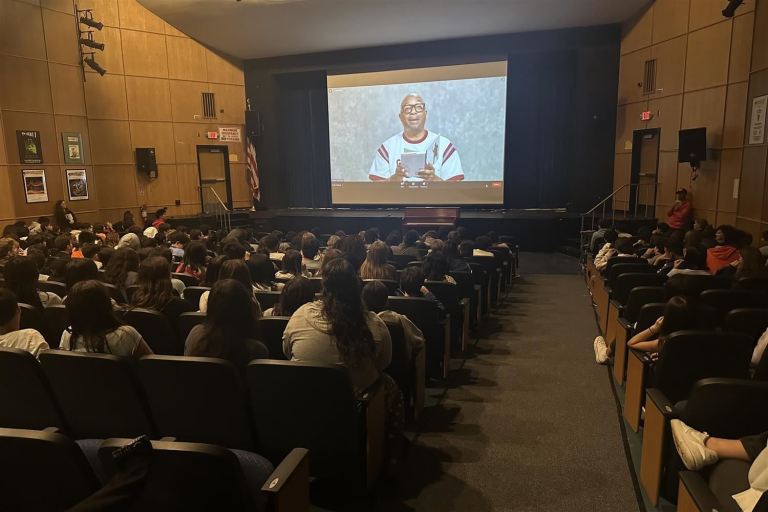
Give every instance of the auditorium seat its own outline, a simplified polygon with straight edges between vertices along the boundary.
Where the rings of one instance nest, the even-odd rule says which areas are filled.
[[[322,290],[322,277],[311,277],[309,279],[315,293],[320,293]]]
[[[630,293],[635,287],[646,286],[662,286],[666,278],[656,273],[636,272],[625,272],[617,275],[608,292],[608,310],[604,329],[606,342],[610,345],[614,342],[616,333],[621,327],[619,318],[623,313],[624,308],[628,301]],[[623,266],[618,264],[614,269]]]
[[[661,303],[665,298],[665,289],[660,286],[636,286],[630,291],[626,306],[622,309],[614,335],[614,358],[613,375],[617,384],[622,384],[625,378],[627,355],[627,342],[637,333],[651,326],[660,315],[650,320],[650,324],[641,326],[636,324],[643,306],[654,303]]]
[[[476,284],[470,272],[465,272],[450,272],[449,275],[456,281],[458,294],[461,299],[468,299],[469,303],[469,323],[471,328],[477,327],[480,321],[479,314],[479,309],[480,295],[482,287]]]
[[[261,307],[263,311],[264,310],[274,307],[278,303],[280,296],[281,292],[275,291],[255,291],[255,296]]]
[[[387,287],[388,295],[393,296],[397,295],[399,287],[399,283],[393,280],[379,279],[364,279],[363,284],[374,281],[379,281]]]
[[[486,272],[488,277],[488,282],[489,296],[488,294],[489,305],[496,306],[501,300],[501,289],[502,273],[501,264],[496,257],[486,256],[474,256],[464,259],[471,265],[478,264],[482,266]]]
[[[181,340],[177,339],[177,334],[165,315],[154,310],[139,308],[125,309],[122,314],[124,322],[133,327],[138,331],[155,354],[172,355],[179,355],[183,354],[183,344],[185,340]]]
[[[645,426],[643,432],[640,472],[641,483],[652,502],[656,504],[660,495],[674,502],[678,488],[678,471],[684,469],[674,447],[669,430],[669,422],[673,419],[679,419],[695,429],[719,438],[734,439],[768,430],[768,383],[726,378],[707,378],[697,381],[693,386],[686,401],[675,403],[659,388],[649,389],[647,393]]]
[[[118,304],[127,304],[127,299],[123,291],[116,287],[115,285],[107,283],[101,283],[107,288],[111,298]]]
[[[490,277],[483,265],[476,263],[468,263],[470,271],[476,285],[480,286],[480,291],[481,289],[479,306],[481,319],[487,316],[490,312],[490,307],[491,303],[490,296]]]
[[[627,383],[625,391],[624,416],[630,426],[635,432],[639,431],[641,411],[646,395],[646,388],[657,388],[673,403],[686,399],[694,383],[700,379],[711,377],[736,378],[749,378],[750,360],[755,342],[743,333],[720,332],[701,330],[683,330],[670,334],[662,347],[658,361],[654,366],[653,382],[646,382],[647,367],[651,364],[650,354],[634,350],[630,351],[627,370]]]
[[[165,356],[149,355],[139,360],[136,368],[139,381],[142,385],[159,437],[172,437],[179,441],[209,443],[231,448],[253,450],[254,445],[247,412],[245,386],[237,370],[230,362],[216,358]]]
[[[437,304],[431,299],[419,297],[397,297],[389,296],[387,303],[387,308],[408,317],[424,334],[426,341],[426,355],[427,377],[441,379],[447,378],[451,354],[450,349],[450,314],[443,318]]]
[[[721,327],[724,324],[726,315],[730,310],[740,308],[763,308],[768,306],[768,295],[761,291],[751,290],[738,290],[715,289],[711,290],[703,290],[699,296],[698,303],[700,318],[704,327],[711,328]]]
[[[390,364],[385,370],[395,381],[403,394],[406,416],[412,419],[418,419],[424,406],[425,390],[425,352],[424,348],[414,349],[407,346],[408,342],[405,338],[402,324],[398,321],[385,321],[392,341],[392,359]]]
[[[61,511],[69,509],[100,489],[100,482],[77,443],[62,434],[50,431],[4,428],[0,428],[0,458],[3,462],[0,466],[0,510],[11,511]]]
[[[408,263],[419,260],[415,256],[406,254],[393,254],[392,257],[391,262],[395,267],[397,269],[401,270],[405,268]]]
[[[171,277],[179,280],[186,286],[184,287],[196,286],[199,284],[199,280],[195,277],[191,275],[183,273],[171,273]]]
[[[184,344],[189,334],[194,327],[205,322],[207,316],[205,313],[197,312],[186,312],[188,313],[183,313],[178,317],[177,326],[177,330],[179,334],[179,341]]]
[[[744,277],[736,280],[734,284],[734,288],[736,289],[755,290],[759,291],[768,292],[768,278],[752,277]]]
[[[425,285],[430,292],[434,294],[446,309],[450,316],[451,350],[457,352],[463,352],[467,347],[469,343],[469,301],[466,299],[460,299],[458,293],[458,286],[449,282],[441,281],[426,281]]]
[[[57,295],[62,298],[67,295],[67,289],[65,284],[60,282],[47,280],[45,281],[38,281],[37,286],[40,291],[53,293]]]
[[[246,373],[252,419],[254,424],[258,453],[268,458],[273,464],[283,459],[297,446],[310,449],[310,472],[313,477],[339,482],[349,492],[370,488],[377,480],[384,465],[385,431],[385,397],[379,381],[359,397],[355,396],[347,370],[337,365],[287,361],[269,361],[260,360],[249,363]]]
[[[189,286],[184,289],[183,296],[184,300],[185,300],[197,308],[199,306],[200,298],[204,292],[212,290],[208,287],[196,286]]]
[[[20,329],[34,329],[40,332],[43,332],[43,325],[42,314],[40,310],[29,304],[19,303],[18,305],[20,309]]]
[[[0,417],[0,427],[42,430],[49,427],[54,427],[64,431],[68,430],[59,406],[56,402],[47,378],[44,374],[37,359],[28,352],[14,348],[0,348]]]
[[[114,355],[51,350],[40,353],[40,363],[49,382],[54,396],[62,411],[69,428],[69,433],[76,439],[102,439],[110,437],[136,437],[144,434],[155,438],[156,430],[151,419],[144,396],[129,361]]]
[[[69,327],[68,311],[64,305],[47,306],[42,313],[42,329],[41,333],[45,338],[50,348],[58,348],[60,343],[63,332]]]
[[[724,328],[729,331],[742,332],[748,335],[757,341],[762,334],[768,329],[768,309],[752,308],[736,308],[730,310],[725,317]]]
[[[259,339],[267,346],[269,353],[271,359],[282,360],[286,360],[282,342],[283,334],[290,317],[280,316],[274,316],[270,317],[263,317],[258,320],[258,327]]]

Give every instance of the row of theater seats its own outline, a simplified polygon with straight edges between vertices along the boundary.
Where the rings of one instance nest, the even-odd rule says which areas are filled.
[[[708,275],[686,276],[683,288],[656,273],[655,268],[640,258],[613,258],[601,275],[589,259],[586,266],[587,280],[592,296],[600,329],[608,344],[615,344],[612,374],[616,384],[624,386],[624,417],[631,430],[643,432],[639,482],[651,502],[656,505],[661,497],[678,504],[678,511],[684,512],[720,510],[727,511],[732,504],[712,491],[723,474],[717,468],[696,473],[685,472],[671,438],[670,421],[677,418],[696,429],[714,436],[732,439],[768,431],[768,357],[763,357],[756,369],[749,366],[758,337],[768,328],[768,282],[753,280],[738,281],[731,289],[729,283]],[[653,361],[648,353],[627,349],[627,341],[637,333],[649,328],[663,313],[666,300],[682,292],[696,310],[696,329],[675,332],[666,337],[657,361]],[[725,471],[733,471],[731,464]]]

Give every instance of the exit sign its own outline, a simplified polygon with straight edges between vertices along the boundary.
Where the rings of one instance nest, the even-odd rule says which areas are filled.
[[[641,120],[645,122],[649,121],[652,119],[652,115],[651,111],[643,111],[641,114]]]
[[[216,131],[208,131],[206,135],[208,139],[214,140],[218,139],[218,132]]]

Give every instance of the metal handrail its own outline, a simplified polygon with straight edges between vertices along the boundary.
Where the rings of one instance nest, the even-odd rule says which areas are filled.
[[[623,185],[619,188],[615,190],[610,194],[596,204],[593,208],[586,212],[581,215],[583,216],[589,215],[596,211],[596,210],[610,199],[614,197],[617,193],[627,188],[632,186],[633,184],[631,184],[628,183]],[[640,185],[639,184],[635,184],[633,185]]]
[[[198,188],[204,191],[211,191],[217,202],[208,203],[204,201],[203,204],[204,213],[209,213],[206,208],[206,205],[211,205],[215,207],[213,212],[216,217],[221,229],[228,233],[232,230],[231,217],[231,211],[224,202],[213,187],[209,186],[199,186]]]

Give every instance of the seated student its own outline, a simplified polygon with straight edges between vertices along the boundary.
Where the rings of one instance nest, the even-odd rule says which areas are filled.
[[[400,245],[400,250],[394,254],[410,255],[419,260],[421,260],[421,252],[418,247],[419,235],[417,231],[413,230],[410,230],[406,232]]]
[[[465,261],[473,256],[474,248],[474,243],[466,240],[459,243],[458,248],[458,252],[460,257]]]
[[[222,264],[227,260],[226,256],[219,255],[211,260],[206,267],[200,286],[211,288],[219,278],[219,274]]]
[[[96,265],[98,269],[102,268],[102,263],[98,260],[98,255],[100,247],[95,244],[84,244],[81,248],[81,253],[84,259],[89,259],[93,261]]]
[[[131,248],[125,247],[115,251],[110,260],[108,265],[106,265],[103,277],[104,282],[114,285],[120,290],[124,290],[129,286],[135,285],[137,280],[138,274],[139,258],[137,252]]]
[[[184,258],[185,252],[185,248],[190,242],[189,236],[184,232],[177,230],[172,233],[169,238],[173,261],[176,263],[180,263]]]
[[[63,332],[60,345],[61,349],[83,352],[103,353],[126,357],[138,358],[153,353],[142,337],[133,327],[121,324],[115,316],[108,291],[100,282],[93,280],[78,282],[68,293],[66,304],[71,328]]]
[[[751,463],[746,480],[735,486],[736,481],[729,483],[733,488],[724,483],[723,488],[713,489],[718,500],[724,506],[728,505],[728,510],[738,510],[756,512],[765,512],[768,508],[768,431],[746,436],[739,439],[732,439],[712,437],[691,427],[678,419],[673,419],[670,423],[675,448],[686,468],[692,471],[697,471],[725,459],[739,460]],[[722,503],[730,498],[730,504]]]
[[[676,260],[673,264],[673,268],[668,272],[667,276],[671,278],[677,275],[710,275],[706,263],[706,254],[696,247],[687,247],[683,249],[683,257]]]
[[[318,239],[310,233],[306,233],[302,238],[301,247],[302,263],[309,272],[314,273],[320,268],[321,264],[319,252],[320,245]]]
[[[300,252],[289,248],[284,254],[284,256],[281,262],[281,270],[275,273],[275,279],[280,280],[290,280],[303,275],[302,266],[302,258]]]
[[[402,238],[401,234],[399,230],[392,230],[388,235],[385,240],[386,245],[389,247],[393,254],[400,254],[401,248]],[[329,248],[332,245],[328,244]]]
[[[450,270],[448,260],[442,251],[436,250],[432,251],[425,257],[423,265],[423,271],[427,280],[445,282],[456,285],[456,281],[448,274]]]
[[[34,261],[39,273],[38,277],[38,281],[46,281],[50,279],[50,274],[45,274],[42,272],[50,272],[47,267],[47,259],[43,245],[36,245],[28,248],[27,251],[27,256]]]
[[[278,288],[275,282],[275,269],[274,265],[267,255],[261,254],[252,254],[246,263],[250,273],[253,285],[255,291],[274,291]]]
[[[169,263],[164,257],[152,256],[143,261],[139,266],[137,284],[139,288],[133,293],[131,305],[137,307],[156,310],[164,315],[175,330],[179,316],[183,313],[197,311],[196,307],[184,300],[174,296]]]
[[[344,254],[344,258],[351,263],[358,273],[367,255],[363,238],[358,235],[349,235],[341,240],[337,248]]]
[[[728,265],[720,268],[715,276],[734,281],[734,285],[742,278],[747,278],[768,279],[768,270],[765,265],[765,262],[759,250],[751,246],[744,246],[739,251],[740,258]]]
[[[120,238],[118,243],[115,247],[116,250],[119,250],[123,248],[130,248],[137,252],[141,247],[141,241],[138,235],[134,233],[129,232],[124,235]]]
[[[475,241],[475,247],[473,251],[473,256],[486,257],[492,257],[495,255],[490,251],[492,243],[490,237],[486,236],[478,236]]]
[[[696,328],[695,310],[684,297],[676,296],[668,300],[664,310],[663,315],[649,328],[637,333],[627,343],[628,348],[652,353],[655,358],[660,351],[666,336],[675,331]],[[606,341],[602,336],[597,336],[593,342],[596,360],[600,364],[606,363],[613,353],[612,348],[607,346]]]
[[[279,252],[279,248],[280,240],[277,236],[271,234],[267,235],[260,239],[259,244],[260,250],[267,254],[271,260],[280,261],[283,257],[283,253]]]
[[[242,372],[252,359],[264,359],[269,357],[268,349],[260,342],[252,338],[255,320],[251,303],[251,291],[238,281],[233,279],[221,279],[214,284],[208,302],[208,312],[204,323],[196,326],[191,330],[185,342],[184,356],[215,357],[229,360]]]
[[[176,269],[176,273],[180,273],[192,276],[200,282],[202,281],[205,273],[207,261],[207,250],[204,244],[198,241],[191,241],[187,246],[183,257],[183,261],[179,263]]]
[[[322,264],[315,277],[323,277],[323,270],[327,262],[337,259],[344,258],[344,254],[340,250],[336,249],[327,249],[323,255]]]
[[[362,292],[362,298],[368,310],[375,313],[383,320],[387,322],[399,323],[402,327],[409,355],[412,355],[413,350],[423,348],[425,342],[425,338],[421,330],[410,320],[404,315],[387,309],[388,291],[387,287],[379,281],[370,281],[364,286]]]
[[[655,259],[655,265],[658,269],[657,273],[661,275],[667,275],[674,268],[674,264],[683,257],[684,250],[681,244],[677,239],[670,237],[664,244],[664,251],[660,256]]]
[[[9,260],[14,257],[18,255],[20,248],[19,242],[13,238],[5,237],[0,239],[0,266],[2,266]]]
[[[737,261],[740,257],[736,244],[738,243],[739,231],[734,227],[727,225],[722,225],[717,228],[715,235],[717,246],[711,248],[707,250],[707,265],[710,273],[716,274],[719,269]]]
[[[591,236],[589,244],[589,249],[590,253],[594,254],[598,249],[597,245],[600,240],[604,238],[605,233],[609,230],[612,224],[612,220],[609,218],[601,218],[598,223],[598,228]]]
[[[618,239],[618,233],[614,230],[607,230],[603,237],[605,242],[598,252],[594,259],[594,265],[598,270],[602,270],[606,268],[608,259],[618,253],[617,252],[615,245]]]
[[[400,291],[404,297],[422,297],[427,298],[435,302],[441,312],[445,313],[445,308],[435,295],[431,293],[425,285],[425,277],[421,268],[409,266],[402,271],[400,279]]]
[[[605,269],[609,260],[616,258],[636,258],[633,249],[632,238],[620,237],[616,242],[614,252],[609,251],[608,256],[602,267],[598,267],[599,271]]]
[[[5,288],[0,288],[0,347],[21,349],[26,351],[37,357],[41,351],[47,350],[49,347],[42,335],[37,331],[33,329],[20,329],[20,321],[21,311],[14,293],[10,290]]]
[[[291,316],[301,306],[315,299],[315,292],[312,283],[306,278],[300,276],[286,283],[281,292],[280,298],[278,302],[275,306],[264,311],[263,316]]]
[[[370,244],[368,248],[366,258],[360,268],[360,277],[363,279],[374,279],[397,280],[397,272],[394,266],[387,263],[387,261],[390,250],[386,243],[378,240]]]
[[[62,298],[51,292],[38,291],[38,269],[35,261],[27,256],[17,256],[7,262],[3,268],[3,273],[7,287],[14,293],[18,301],[28,304],[35,307],[40,310],[49,306],[62,305]]]
[[[459,244],[452,240],[449,240],[444,243],[443,252],[448,261],[449,268],[449,272],[470,272],[470,268],[467,262],[461,259],[459,252]]]
[[[249,269],[245,262],[240,259],[231,259],[223,262],[220,270],[218,279],[234,279],[238,281],[249,290],[251,291],[251,305],[254,317],[257,319],[262,316],[261,304],[255,299],[254,292],[258,290],[253,286]],[[209,299],[210,291],[206,291],[200,296],[199,307],[199,311],[205,313],[207,310],[207,304]]]

